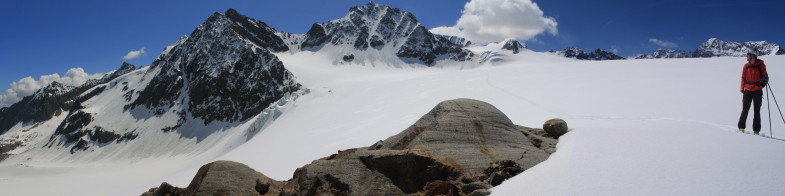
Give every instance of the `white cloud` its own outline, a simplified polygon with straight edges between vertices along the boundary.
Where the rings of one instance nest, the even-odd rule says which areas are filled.
[[[145,54],[145,49],[144,47],[139,50],[136,50],[128,52],[123,58],[124,60],[128,60],[138,58],[140,55]]]
[[[527,40],[545,32],[555,35],[558,33],[557,28],[558,24],[554,18],[544,16],[543,12],[538,5],[530,0],[472,0],[465,4],[462,15],[455,26],[446,27],[444,26],[431,29],[434,33],[440,34],[451,35],[464,37],[474,42],[486,43],[503,41],[508,38],[519,40]]]
[[[43,75],[37,80],[30,76],[21,79],[10,84],[11,88],[6,90],[4,94],[0,95],[0,107],[5,107],[17,102],[27,96],[31,95],[41,88],[46,86],[55,81],[70,86],[78,86],[83,84],[90,79],[97,79],[102,77],[103,73],[87,74],[82,67],[69,69],[63,77],[56,73],[48,75]]]
[[[661,40],[659,40],[655,38],[650,38],[649,41],[651,43],[662,47],[673,48],[678,47],[678,45],[672,42]]]

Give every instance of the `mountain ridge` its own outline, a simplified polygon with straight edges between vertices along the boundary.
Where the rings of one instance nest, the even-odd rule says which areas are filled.
[[[785,50],[779,45],[763,41],[748,41],[743,43],[720,40],[716,38],[711,38],[700,45],[693,51],[688,51],[664,49],[659,49],[649,54],[644,54],[633,57],[636,59],[672,58],[694,58],[717,57],[725,56],[738,57],[744,56],[748,53],[756,54],[760,56],[767,55],[785,55]]]

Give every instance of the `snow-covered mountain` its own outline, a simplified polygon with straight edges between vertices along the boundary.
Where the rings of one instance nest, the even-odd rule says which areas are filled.
[[[471,51],[462,48],[470,43],[464,39],[433,34],[424,26],[410,12],[371,2],[363,6],[352,7],[345,17],[322,23],[316,23],[304,34],[300,35],[284,33],[279,34],[291,48],[307,51],[315,51],[330,52],[337,58],[352,56],[354,61],[372,61],[376,59],[388,59],[393,55],[405,63],[417,63],[432,66],[436,62],[441,60],[464,61],[471,60],[474,55]]]
[[[81,94],[97,85],[108,82],[124,74],[137,69],[133,64],[123,63],[120,68],[110,73],[106,74],[100,79],[92,79],[87,81],[82,85],[77,87],[64,85],[58,82],[53,82],[45,87],[38,90],[32,95],[25,97],[18,102],[7,107],[0,109],[0,134],[4,133],[14,126],[20,123],[36,123],[43,122],[70,110],[73,105],[78,102]]]
[[[737,57],[744,56],[748,53],[754,53],[760,55],[778,55],[785,54],[785,49],[783,49],[778,45],[762,41],[751,41],[742,43],[720,40],[716,38],[711,38],[699,46],[694,53],[694,57],[705,57],[728,56],[735,56]]]
[[[592,52],[586,52],[580,49],[576,48],[567,48],[561,51],[550,51],[548,52],[553,53],[569,58],[573,58],[581,60],[620,60],[625,58],[610,52],[599,49],[599,48]]]
[[[502,47],[503,50],[509,50],[513,52],[513,54],[517,54],[519,53],[521,49],[526,49],[527,47],[516,40],[508,39],[504,41],[504,45]]]
[[[232,8],[223,13],[214,13],[195,29],[190,36],[185,36],[164,50],[151,66],[137,69],[132,65],[124,63],[120,68],[99,80],[91,81],[80,87],[69,87],[54,83],[6,109],[0,110],[0,120],[4,134],[0,141],[0,145],[13,146],[7,150],[8,159],[23,160],[34,157],[39,161],[64,159],[86,161],[128,156],[145,157],[173,154],[203,153],[214,149],[217,143],[227,144],[217,149],[229,149],[247,140],[270,118],[274,118],[278,105],[296,97],[300,86],[291,74],[271,51],[288,51],[288,46],[275,34],[275,30],[264,23],[241,15]]]
[[[635,57],[637,59],[671,58],[688,58],[711,57],[727,56],[736,57],[740,57],[744,56],[748,53],[752,53],[760,55],[781,55],[785,54],[785,49],[778,45],[764,41],[750,41],[742,43],[720,40],[716,38],[711,38],[700,45],[696,50],[691,52],[678,50],[663,49],[659,49],[650,54],[646,54]]]
[[[649,54],[640,55],[634,58],[637,59],[650,59],[669,58],[689,58],[693,57],[693,52],[690,52],[679,50],[663,49],[659,49]]]

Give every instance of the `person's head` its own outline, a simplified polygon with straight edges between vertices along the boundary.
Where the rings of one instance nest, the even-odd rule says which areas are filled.
[[[751,63],[755,63],[757,60],[757,55],[753,53],[748,53],[747,56],[747,60]]]

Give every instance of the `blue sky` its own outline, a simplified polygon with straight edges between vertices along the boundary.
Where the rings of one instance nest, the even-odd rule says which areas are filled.
[[[362,5],[368,1],[350,0],[310,1],[299,0],[277,1],[273,0],[181,1],[102,1],[80,1],[5,0],[0,3],[0,65],[3,70],[0,74],[0,89],[10,88],[9,84],[24,77],[31,76],[35,79],[42,75],[57,73],[62,77],[69,68],[81,67],[88,73],[104,72],[116,69],[124,61],[137,65],[149,65],[162,49],[183,35],[187,35],[213,12],[222,12],[231,7],[243,14],[263,21],[282,32],[303,33],[315,22],[323,22],[344,16],[350,7]],[[542,33],[525,42],[531,48],[538,51],[576,47],[589,50],[600,48],[614,51],[623,56],[647,53],[659,48],[693,50],[701,43],[712,37],[736,42],[764,40],[785,46],[785,13],[785,0],[759,0],[741,1],[719,0],[665,0],[645,1],[623,0],[534,0],[546,17],[552,17],[557,23],[558,34]],[[461,12],[468,1],[426,0],[381,0],[377,2],[412,12],[425,27],[453,26],[461,16]],[[145,48],[145,53],[135,59],[123,60],[127,52]],[[652,37],[662,42],[666,47],[651,42]]]

